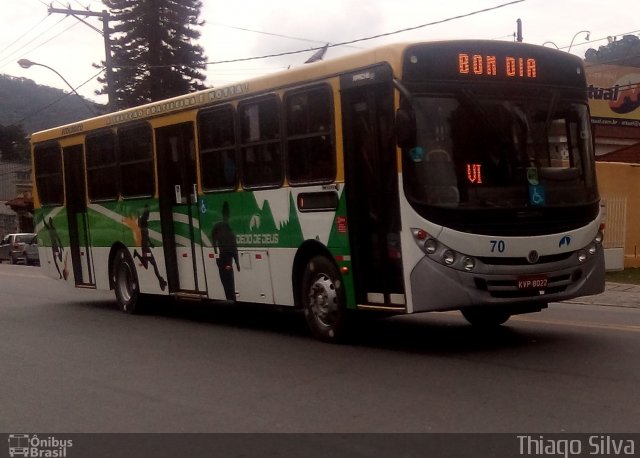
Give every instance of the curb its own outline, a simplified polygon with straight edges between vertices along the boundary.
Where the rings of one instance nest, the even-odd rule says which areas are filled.
[[[628,284],[621,283],[607,282],[605,286],[605,292],[597,295],[580,297],[562,302],[577,304],[590,305],[610,306],[632,308],[640,308],[640,285]]]

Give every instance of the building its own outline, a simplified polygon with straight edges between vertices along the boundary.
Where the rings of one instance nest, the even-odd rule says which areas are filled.
[[[604,243],[608,270],[621,269],[627,267],[640,267],[640,68],[607,64],[587,65],[586,72],[590,109],[594,129],[598,182],[601,197],[606,209]]]
[[[33,222],[33,207],[32,190],[31,167],[30,163],[19,163],[0,161],[0,237],[4,237],[7,233],[18,232],[32,232],[34,227]]]

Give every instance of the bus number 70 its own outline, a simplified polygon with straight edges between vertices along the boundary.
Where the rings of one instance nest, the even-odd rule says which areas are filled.
[[[500,253],[503,253],[505,249],[505,244],[504,240],[492,240],[490,241],[491,247],[491,252],[495,254],[496,250]]]

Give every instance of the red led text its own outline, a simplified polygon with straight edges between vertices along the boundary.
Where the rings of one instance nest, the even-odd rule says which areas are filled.
[[[477,163],[466,163],[466,173],[468,181],[473,184],[482,184],[481,164]]]
[[[515,57],[509,56],[505,57],[504,61],[500,61],[500,65],[497,57],[489,55],[485,56],[477,54],[472,55],[461,53],[458,56],[458,68],[459,74],[483,76],[501,76],[513,78],[537,78],[537,69],[536,60],[532,58]]]

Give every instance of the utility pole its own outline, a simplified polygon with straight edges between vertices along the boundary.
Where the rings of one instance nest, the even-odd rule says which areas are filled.
[[[108,11],[104,10],[101,12],[95,12],[88,10],[74,10],[70,8],[63,9],[59,8],[54,8],[50,6],[47,13],[57,13],[71,15],[104,36],[106,81],[107,85],[108,105],[109,111],[115,111],[116,107],[115,88],[113,74],[111,47],[109,22],[110,18]],[[103,28],[102,32],[78,16],[91,17],[100,17],[102,20]]]

